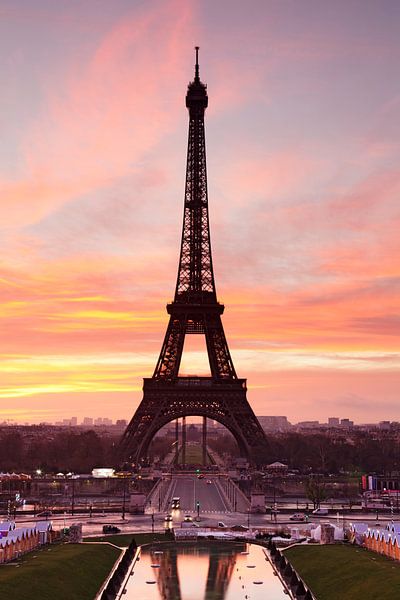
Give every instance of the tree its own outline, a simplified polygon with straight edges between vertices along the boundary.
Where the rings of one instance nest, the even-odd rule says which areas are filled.
[[[359,496],[359,492],[358,483],[349,480],[342,482],[338,489],[343,499],[347,501],[350,511],[355,503],[356,503]]]
[[[321,502],[327,498],[327,492],[325,483],[322,479],[318,477],[314,477],[310,476],[305,481],[304,485],[307,498],[313,502],[314,509],[319,508]]]

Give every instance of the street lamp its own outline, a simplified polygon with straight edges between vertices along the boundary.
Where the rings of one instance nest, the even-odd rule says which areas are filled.
[[[127,482],[126,478],[124,481],[123,490],[123,498],[122,515],[122,520],[125,520],[126,499],[126,480]]]
[[[75,505],[75,481],[76,480],[72,479],[72,490],[71,507],[71,513],[72,517],[74,515]]]

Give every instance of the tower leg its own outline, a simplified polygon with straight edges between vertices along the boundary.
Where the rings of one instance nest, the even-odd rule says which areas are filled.
[[[208,465],[207,464],[207,417],[203,417],[202,438],[202,445],[203,459],[202,461],[204,466]]]
[[[186,418],[184,415],[182,418],[182,464],[186,464]]]
[[[177,464],[179,459],[179,419],[176,419],[175,422],[175,464]]]

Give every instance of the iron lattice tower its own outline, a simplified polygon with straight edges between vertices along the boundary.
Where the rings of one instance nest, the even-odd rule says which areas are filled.
[[[136,462],[147,453],[150,442],[159,429],[169,422],[181,417],[193,415],[211,418],[219,422],[230,430],[237,442],[242,456],[250,457],[266,444],[265,435],[246,398],[246,380],[237,377],[224,332],[221,317],[225,307],[217,301],[212,261],[209,224],[204,115],[208,103],[207,88],[199,78],[198,47],[196,47],[195,78],[188,86],[186,103],[189,113],[189,126],[184,211],[181,247],[174,301],[166,306],[170,317],[161,352],[152,377],[144,379],[142,401],[122,437],[119,447],[120,457],[125,460]],[[186,334],[201,334],[205,336],[211,377],[179,377],[179,370]]]

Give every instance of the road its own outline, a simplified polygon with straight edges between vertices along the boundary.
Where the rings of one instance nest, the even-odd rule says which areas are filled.
[[[216,482],[216,478],[212,476],[207,476],[203,479],[199,479],[194,475],[188,475],[173,478],[172,487],[169,496],[169,506],[173,497],[179,497],[181,511],[193,512],[197,510],[196,506],[198,501],[200,504],[200,509],[201,513],[219,513],[230,512],[225,503],[224,499]],[[208,485],[207,481],[212,481]]]
[[[266,514],[253,514],[227,513],[225,509],[219,512],[200,512],[200,526],[205,527],[216,527],[219,520],[223,521],[228,527],[240,524],[256,529],[272,528],[282,526],[305,528],[309,528],[313,521],[316,525],[322,521],[328,521],[340,526],[344,525],[348,526],[350,522],[355,521],[354,516],[347,515],[344,520],[341,516],[338,520],[333,514],[323,518],[311,518],[309,525],[291,522],[288,515],[277,515],[277,522],[271,520],[271,516]],[[84,535],[101,535],[103,524],[115,524],[121,529],[121,533],[152,531],[152,521],[151,512],[141,515],[133,515],[127,514],[125,521],[121,517],[121,511],[113,514],[97,515],[89,519],[87,514],[81,514],[61,516],[52,516],[51,520],[55,529],[59,529],[72,523],[82,522]],[[194,516],[196,511],[192,508],[184,508],[172,511],[173,527],[179,527],[185,513],[190,513]],[[380,519],[378,524],[372,515],[366,515],[361,520],[359,516],[356,520],[367,522],[370,527],[376,527],[385,528],[390,519]],[[165,524],[165,513],[154,513],[154,525],[155,531],[163,531]],[[33,526],[37,520],[17,517],[17,522],[19,527]]]

